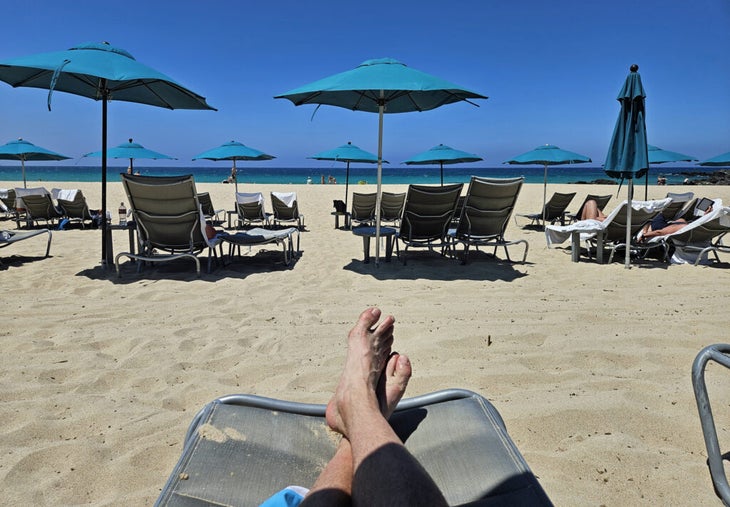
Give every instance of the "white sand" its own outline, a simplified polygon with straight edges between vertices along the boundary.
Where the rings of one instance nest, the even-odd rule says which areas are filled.
[[[126,265],[122,279],[100,269],[100,232],[95,230],[54,231],[51,257],[43,260],[44,239],[31,239],[2,250],[2,353],[0,361],[0,484],[5,505],[152,505],[180,454],[185,431],[195,412],[210,400],[229,393],[249,393],[304,402],[326,403],[334,387],[345,352],[344,336],[362,309],[374,304],[397,318],[396,349],[410,354],[416,371],[408,393],[414,395],[451,387],[471,389],[491,399],[504,418],[510,433],[555,505],[718,505],[705,463],[706,456],[690,381],[691,361],[703,346],[727,340],[728,260],[719,267],[668,266],[660,264],[626,270],[622,264],[571,263],[569,247],[547,250],[543,233],[510,225],[507,236],[531,241],[527,265],[513,265],[477,254],[467,266],[435,256],[415,254],[406,267],[399,262],[363,265],[361,239],[333,227],[332,199],[343,199],[343,185],[280,186],[297,191],[308,231],[301,235],[303,255],[290,270],[274,262],[280,253],[242,260],[196,279],[191,263],[145,270],[140,276]],[[687,190],[730,202],[730,187],[650,187],[650,198]],[[541,209],[542,185],[525,185],[515,210],[521,214]],[[727,451],[729,390],[716,387],[716,416]],[[199,191],[210,191],[216,206],[232,209],[233,185],[198,184]],[[615,193],[617,187],[550,185],[548,191],[577,191],[573,210],[588,192]],[[99,184],[48,184],[65,188],[81,187],[93,207],[100,204]],[[125,198],[120,184],[109,184],[109,206],[113,211]],[[126,249],[127,235],[115,232],[115,252]],[[728,385],[719,368],[713,368],[713,386]],[[241,185],[241,189],[268,191],[277,187]],[[0,227],[15,228],[6,220]]]

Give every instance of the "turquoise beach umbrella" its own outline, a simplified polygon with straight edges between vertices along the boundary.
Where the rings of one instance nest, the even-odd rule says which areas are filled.
[[[443,185],[443,168],[444,164],[452,164],[474,162],[484,160],[476,155],[452,148],[443,144],[439,144],[426,151],[414,156],[403,162],[407,165],[421,165],[440,164],[441,187]]]
[[[331,105],[357,111],[379,113],[376,217],[376,266],[379,262],[380,206],[382,191],[382,151],[383,117],[385,113],[399,113],[431,110],[447,104],[464,101],[474,104],[468,99],[486,99],[487,97],[465,89],[455,84],[409,67],[399,61],[389,58],[366,60],[354,69],[333,75],[289,91],[274,98],[287,98],[296,106],[306,104]]]
[[[652,145],[648,145],[648,152],[649,164],[658,164],[676,162],[693,162],[698,160],[694,157],[663,149]],[[645,176],[645,200],[648,200],[648,170]]]
[[[43,53],[0,61],[0,79],[15,87],[31,87],[49,90],[47,101],[50,111],[52,92],[56,90],[102,101],[102,165],[101,169],[102,189],[102,217],[106,212],[107,127],[107,105],[110,100],[133,102],[171,109],[214,109],[206,103],[205,98],[187,89],[169,77],[139,62],[126,50],[104,43],[87,43],[62,51]],[[102,264],[109,266],[114,263],[107,251],[108,230],[106,221],[102,221]]]
[[[642,177],[648,172],[649,164],[647,137],[645,122],[645,93],[638,70],[639,66],[634,64],[630,67],[630,72],[617,98],[621,106],[604,166],[604,171],[612,178],[628,179],[628,197],[625,264],[625,268],[630,268],[631,217],[633,193],[633,179]]]
[[[545,212],[547,180],[548,165],[560,165],[592,162],[591,158],[577,153],[562,149],[554,145],[547,144],[525,153],[504,162],[513,165],[544,165],[544,171],[543,208],[543,225],[545,222]]]
[[[201,153],[194,157],[193,160],[204,159],[216,161],[225,160],[230,160],[234,163],[232,172],[234,177],[235,191],[238,192],[237,181],[238,183],[236,163],[237,160],[255,161],[270,160],[275,158],[275,157],[235,141],[230,141],[220,146]]]
[[[8,142],[4,145],[0,146],[0,159],[7,160],[21,160],[23,184],[24,188],[27,188],[26,180],[25,161],[57,161],[71,158],[35,145],[22,139]]]
[[[699,163],[699,165],[704,166],[730,166],[730,152],[729,152],[716,156],[706,160]]]
[[[129,166],[133,171],[133,159],[175,159],[172,157],[144,148],[141,144],[133,142],[131,137],[127,143],[123,143],[113,148],[108,149],[106,152],[107,157],[118,159],[120,158],[129,159]],[[84,154],[83,157],[99,157],[103,156],[101,151]]]
[[[378,163],[378,159],[377,155],[367,152],[349,142],[337,148],[321,152],[307,158],[318,160],[338,161],[346,163],[345,207],[347,208],[348,199],[349,171],[351,162],[360,163]],[[382,162],[387,163],[387,161]]]

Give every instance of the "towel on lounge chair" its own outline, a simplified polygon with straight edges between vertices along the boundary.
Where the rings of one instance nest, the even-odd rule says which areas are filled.
[[[297,199],[297,195],[296,192],[270,192],[275,196],[281,201],[288,207],[292,207],[294,203]]]
[[[54,188],[51,192],[53,198],[57,200],[72,201],[76,198],[76,194],[78,193],[79,189],[62,189]]]

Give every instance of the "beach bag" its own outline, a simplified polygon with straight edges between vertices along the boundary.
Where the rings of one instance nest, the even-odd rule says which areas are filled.
[[[346,206],[343,200],[333,200],[333,204],[335,209],[337,213],[346,213]]]

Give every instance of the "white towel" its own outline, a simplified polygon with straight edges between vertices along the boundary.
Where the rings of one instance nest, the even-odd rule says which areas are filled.
[[[79,190],[77,189],[54,189],[56,192],[53,197],[57,200],[59,199],[67,201],[74,201]]]
[[[272,196],[273,195],[283,202],[288,207],[292,207],[297,198],[296,192],[271,192]]]

